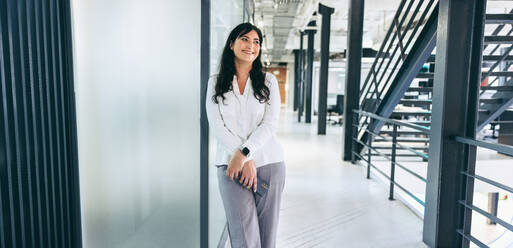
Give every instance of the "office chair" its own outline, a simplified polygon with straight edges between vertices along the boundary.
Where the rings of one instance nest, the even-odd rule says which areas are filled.
[[[328,110],[328,122],[334,121],[333,122],[332,124],[337,125],[335,124],[342,125],[342,121],[344,108],[344,95],[337,95],[336,104],[337,105],[332,105]],[[331,120],[331,113],[336,113],[338,117],[338,120]]]

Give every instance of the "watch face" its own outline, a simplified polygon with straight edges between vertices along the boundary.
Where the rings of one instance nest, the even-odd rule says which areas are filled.
[[[242,149],[242,153],[246,156],[248,155],[250,151],[249,150],[247,147],[245,147]]]

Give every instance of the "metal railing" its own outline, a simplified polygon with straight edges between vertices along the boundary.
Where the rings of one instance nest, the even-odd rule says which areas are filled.
[[[455,137],[454,140],[467,146],[467,149],[471,149],[475,150],[478,147],[484,148],[499,152],[513,157],[513,146],[491,143],[463,137]],[[466,199],[468,198],[459,201],[459,203],[463,208],[463,217],[468,215],[467,211],[474,211],[480,214],[503,227],[513,233],[513,225],[482,209],[472,204],[473,199]],[[466,185],[474,185],[474,179],[501,189],[512,194],[513,194],[513,188],[488,178],[474,174],[474,170],[470,171],[465,171],[459,172],[465,177]],[[471,220],[470,223],[464,223],[461,229],[456,230],[457,234],[455,235],[460,235],[465,239],[473,243],[479,247],[488,247],[488,246],[475,237],[470,234],[471,224]],[[464,192],[465,197],[470,192]],[[473,186],[471,187],[467,187],[466,189],[473,189]]]
[[[425,202],[416,196],[403,186],[398,183],[395,179],[395,172],[396,166],[418,179],[426,183],[427,179],[403,165],[397,162],[397,153],[398,147],[408,151],[417,156],[427,160],[428,158],[428,154],[418,151],[411,147],[405,145],[398,142],[398,127],[405,127],[413,129],[429,136],[430,132],[430,128],[414,124],[386,118],[377,115],[373,113],[357,110],[353,110],[355,116],[353,126],[354,130],[352,140],[352,163],[354,164],[357,158],[367,163],[367,173],[366,177],[370,179],[371,168],[375,170],[390,182],[389,189],[389,199],[394,200],[394,187],[396,186],[421,205],[424,206]],[[374,121],[382,121],[388,125],[392,125],[393,130],[391,137],[386,137],[362,127],[361,123],[357,121],[360,116],[364,116],[368,117],[369,122]],[[391,162],[390,163],[390,175],[387,174],[372,163],[372,156],[380,156]],[[384,154],[377,149],[372,145],[373,141],[384,141],[391,142],[391,155]],[[357,130],[360,128],[369,134],[367,141],[365,142],[360,141],[357,136]],[[359,145],[367,149],[366,158],[357,151],[359,151],[358,147]],[[366,123],[364,124],[368,125],[371,123]]]
[[[434,0],[402,0],[396,12],[391,25],[383,41],[366,78],[361,88],[359,101],[361,109],[375,113],[375,108],[383,98],[389,89],[395,76],[406,57],[410,52],[416,39],[420,34],[419,30],[436,6],[438,1]]]

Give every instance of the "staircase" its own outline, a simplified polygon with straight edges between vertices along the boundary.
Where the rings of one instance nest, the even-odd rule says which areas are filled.
[[[399,7],[394,22],[390,28],[389,33],[396,32],[392,38],[401,37],[407,41],[396,40],[386,36],[381,48],[374,62],[363,86],[360,101],[361,109],[381,116],[405,121],[422,126],[430,127],[435,56],[431,54],[435,45],[433,41],[436,34],[437,5],[433,0],[422,6],[423,2],[418,2],[418,6],[413,6],[415,1],[409,1],[408,6],[404,0]],[[492,28],[490,33],[485,31],[483,54],[482,81],[477,132],[495,120],[505,111],[513,105],[513,55],[510,55],[513,50],[513,10],[507,14],[486,14],[486,25]],[[399,140],[410,143],[412,148],[426,154],[429,140],[424,134],[409,129],[398,129]],[[359,139],[364,142],[368,139],[364,129],[386,136],[391,135],[391,129],[379,122],[371,122],[364,117],[360,118]],[[411,11],[411,7],[417,10],[410,16],[418,19],[417,23],[424,23],[422,31],[418,32],[419,26],[407,26],[400,17],[403,11]],[[376,142],[377,147],[384,151],[391,149]],[[414,17],[421,10],[423,15]],[[407,46],[412,43],[411,37],[415,38],[412,46]],[[395,57],[397,49],[401,52]],[[410,33],[407,40],[405,33]],[[396,64],[390,69],[389,64]]]
[[[506,14],[486,14],[486,25],[498,25],[490,34],[485,34],[484,41],[483,57],[482,80],[491,82],[481,87],[479,117],[477,131],[482,129],[496,119],[507,109],[513,104],[513,72],[511,67],[513,58],[510,54],[513,49],[513,14],[513,10]]]

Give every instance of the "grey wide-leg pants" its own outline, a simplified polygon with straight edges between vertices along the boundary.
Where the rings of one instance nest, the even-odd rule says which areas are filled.
[[[257,175],[261,178],[269,183],[269,188],[266,194],[262,197],[243,187],[231,180],[225,175],[227,167],[225,166],[218,167],[218,175],[219,187],[228,223],[228,230],[232,248],[276,248],[277,229],[278,225],[280,204],[285,181],[285,165],[283,161],[262,166],[257,168]]]

